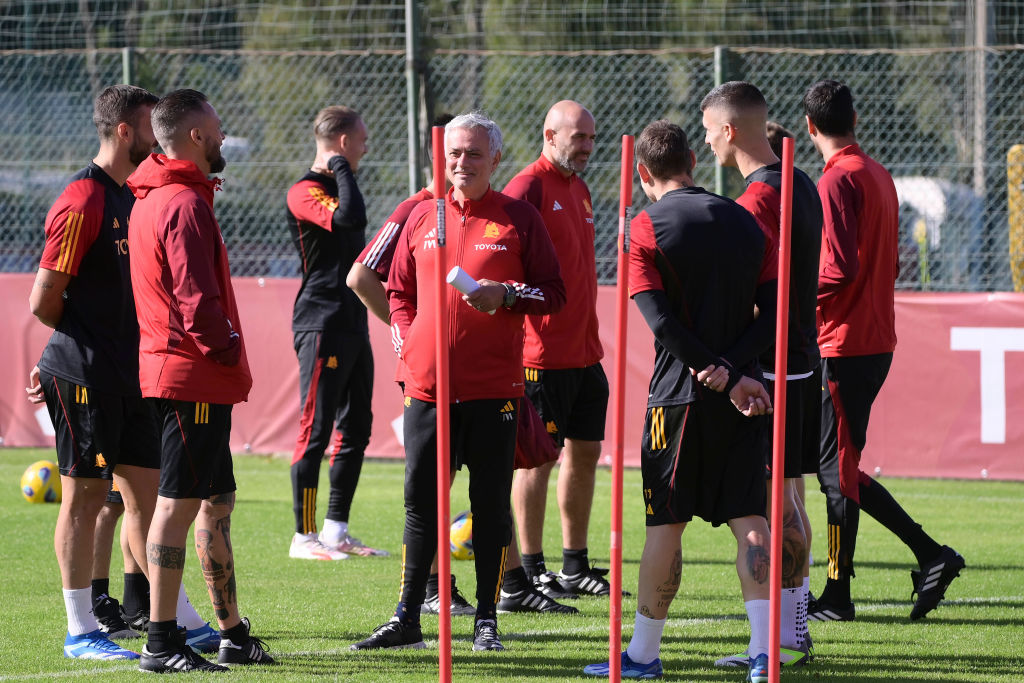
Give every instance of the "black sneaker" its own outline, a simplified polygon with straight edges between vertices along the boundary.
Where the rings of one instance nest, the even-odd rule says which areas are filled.
[[[140,633],[148,632],[149,622],[149,609],[140,609],[138,612],[130,614],[121,605],[120,609],[122,618],[128,625],[132,629]]]
[[[562,604],[545,595],[531,583],[526,589],[513,593],[500,590],[500,599],[496,607],[498,613],[525,612],[575,614],[580,611],[575,607]]]
[[[243,617],[242,620],[248,637],[247,641],[240,644],[226,638],[221,639],[219,648],[218,663],[227,665],[276,664],[275,660],[268,654],[266,643],[259,638],[252,636],[250,632],[251,627],[248,618]]]
[[[116,599],[104,594],[94,602],[93,611],[101,631],[111,640],[132,639],[141,637],[140,633],[132,629],[122,616],[120,606]]]
[[[583,595],[605,596],[610,595],[610,583],[603,577],[608,573],[609,569],[593,566],[587,570],[574,575],[568,575],[563,572],[559,572],[558,581],[565,591],[573,591],[578,594]],[[622,596],[631,596],[629,592],[622,590]]]
[[[455,575],[451,573],[451,597],[450,614],[453,616],[466,616],[475,615],[476,611],[474,607],[468,602],[458,589],[456,585]],[[420,610],[421,614],[440,614],[440,599],[439,592],[426,596],[424,602],[421,606]]]
[[[391,649],[425,649],[426,645],[423,641],[421,630],[419,626],[405,626],[396,617],[392,620],[376,628],[372,634],[366,639],[350,646],[350,650]]]
[[[144,672],[167,673],[195,671],[214,672],[227,672],[229,668],[207,661],[186,644],[185,628],[179,628],[168,644],[166,650],[159,652],[151,652],[147,645],[143,647],[139,664],[139,669]]]
[[[922,567],[920,571],[910,571],[914,587],[911,597],[917,596],[910,615],[910,620],[915,620],[925,617],[930,611],[934,609],[943,598],[947,588],[965,566],[965,562],[961,555],[948,546],[943,546],[939,555],[936,559]]]
[[[573,591],[564,589],[557,576],[554,572],[546,571],[538,575],[533,576],[531,580],[536,588],[544,595],[554,600],[577,599],[578,595]]]
[[[852,602],[845,606],[837,606],[827,603],[820,599],[817,600],[809,599],[807,618],[810,621],[855,621],[855,608]]]
[[[475,628],[473,646],[473,651],[502,651],[505,649],[499,639],[496,621],[488,619],[477,620]]]

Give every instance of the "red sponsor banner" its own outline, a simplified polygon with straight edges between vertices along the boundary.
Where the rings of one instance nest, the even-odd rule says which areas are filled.
[[[867,473],[897,476],[1024,479],[1024,294],[897,294],[896,309],[898,343],[891,372],[873,408],[862,466]],[[231,447],[238,452],[292,452],[299,424],[298,367],[292,344],[291,312],[298,279],[236,278],[234,282],[254,383],[248,402],[235,407]],[[0,308],[9,331],[0,340],[0,352],[9,362],[0,365],[0,437],[5,446],[52,446],[54,437],[44,408],[30,405],[24,397],[28,373],[40,354],[51,332],[28,312],[28,297],[34,274],[0,274]],[[371,317],[370,334],[375,356],[374,427],[367,454],[376,457],[401,457],[402,398],[394,379],[395,357],[387,327]],[[635,308],[630,304],[627,350],[625,461],[628,466],[639,466],[639,451],[649,379],[654,356],[652,336]],[[610,378],[614,347],[614,287],[599,287],[598,300],[605,369]]]

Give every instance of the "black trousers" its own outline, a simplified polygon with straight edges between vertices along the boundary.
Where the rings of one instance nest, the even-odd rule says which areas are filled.
[[[292,459],[291,473],[296,531],[300,533],[316,532],[316,496],[322,458],[330,445],[330,493],[326,518],[347,523],[360,475],[366,447],[371,434],[372,416],[373,356],[368,336],[364,333],[325,330],[295,332],[294,345],[299,361],[301,414],[300,429]]]
[[[498,601],[502,575],[512,532],[510,501],[514,454],[520,400],[514,398],[477,400],[451,404],[450,433],[452,469],[468,466],[477,587],[476,596],[479,609],[492,610]],[[404,431],[406,466],[404,491],[405,505],[401,599],[412,614],[417,614],[423,601],[431,563],[437,547],[436,407],[434,403],[406,397],[404,413]]]
[[[892,353],[862,356],[822,358],[822,396],[820,464],[818,478],[822,492],[826,495],[828,532],[828,579],[843,580],[855,576],[853,564],[859,521],[862,486],[870,486],[873,480],[859,469],[861,454],[866,442],[866,435],[871,407],[887,376],[892,360]]]

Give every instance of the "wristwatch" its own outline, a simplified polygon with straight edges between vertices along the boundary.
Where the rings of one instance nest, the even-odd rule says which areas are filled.
[[[503,298],[502,305],[504,308],[509,309],[514,305],[517,299],[517,295],[514,287],[506,283],[502,283],[502,285],[505,289],[505,294]]]

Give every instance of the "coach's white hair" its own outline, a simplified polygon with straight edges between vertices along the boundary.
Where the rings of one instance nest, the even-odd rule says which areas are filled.
[[[501,152],[503,144],[503,137],[499,126],[482,111],[474,110],[457,116],[445,125],[445,136],[450,131],[458,129],[467,129],[482,128],[487,132],[489,141],[489,150],[492,157]]]

